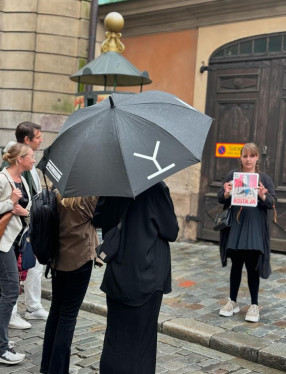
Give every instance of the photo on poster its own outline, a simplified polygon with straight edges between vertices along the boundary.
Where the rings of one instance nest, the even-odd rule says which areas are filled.
[[[253,207],[257,206],[258,200],[258,189],[259,173],[245,173],[235,172],[233,178],[233,183],[231,203],[232,205],[245,206]]]

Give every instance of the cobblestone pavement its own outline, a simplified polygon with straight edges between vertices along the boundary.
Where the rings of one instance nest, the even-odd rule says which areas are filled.
[[[286,255],[275,253],[271,255],[272,274],[268,280],[261,279],[259,299],[261,310],[261,320],[257,323],[249,323],[244,320],[250,301],[245,268],[238,297],[238,301],[241,308],[240,312],[232,317],[219,317],[219,309],[226,303],[229,292],[229,282],[230,264],[225,268],[221,268],[218,245],[207,242],[188,243],[184,242],[176,242],[171,245],[172,255],[172,293],[164,296],[160,315],[158,328],[160,332],[224,352],[239,357],[273,367],[280,370],[286,370]],[[105,295],[99,289],[104,270],[104,268],[97,268],[93,271],[88,293],[83,306],[85,310],[104,315],[106,311]],[[50,282],[43,281],[44,295],[49,296]]]
[[[261,280],[259,301],[261,308],[261,320],[257,323],[249,323],[244,320],[245,314],[250,302],[247,280],[244,272],[238,299],[241,309],[240,313],[228,318],[219,316],[218,311],[227,300],[229,289],[229,278],[230,266],[221,268],[218,246],[214,244],[205,242],[193,243],[180,242],[172,244],[172,258],[173,292],[164,296],[159,321],[159,337],[157,373],[213,373],[217,374],[236,373],[242,374],[251,373],[279,373],[275,369],[286,372],[286,255],[273,253],[271,261],[273,273],[268,280]],[[89,363],[89,355],[99,358],[103,337],[105,320],[100,318],[106,314],[105,296],[99,289],[104,269],[95,268],[93,272],[87,295],[82,306],[83,310],[91,313],[82,312],[76,332],[76,339],[80,339],[82,333],[87,342],[81,342],[84,346],[84,354],[73,356],[73,360],[85,360]],[[33,328],[21,334],[31,340],[31,353],[35,354],[34,361],[39,360],[39,350],[35,348],[41,344],[41,335],[34,327],[41,326],[42,322],[33,322]],[[42,289],[44,298],[50,298],[50,280],[43,279]],[[74,353],[79,349],[75,340],[73,347]],[[11,373],[4,370],[0,367],[0,374]],[[97,363],[87,365],[95,370]],[[85,369],[79,373],[97,372]],[[17,334],[17,330],[10,330],[11,334]],[[30,349],[29,340],[26,347]],[[265,366],[254,366],[258,364]]]
[[[192,343],[163,334],[159,334],[158,344],[157,363],[156,374],[187,374],[191,373],[196,374],[210,373],[215,374],[225,374],[229,373],[238,374],[249,374],[253,373],[268,374],[281,374],[284,372],[254,363]],[[77,369],[78,374],[98,374],[99,361],[101,352],[104,335],[106,318],[93,313],[81,311],[79,315],[73,342],[72,349],[71,364],[70,368]],[[0,373],[3,374],[31,374],[39,373],[45,321],[32,321],[32,328],[28,330],[10,330],[10,339],[15,340],[15,349],[26,354],[26,359],[23,363],[13,366],[7,366],[0,363]],[[20,315],[23,315],[24,309],[23,296],[21,296],[19,306]],[[44,299],[44,305],[48,310],[49,302]]]

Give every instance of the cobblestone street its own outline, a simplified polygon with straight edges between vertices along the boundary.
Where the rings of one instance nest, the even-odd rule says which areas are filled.
[[[178,243],[172,244],[173,292],[164,296],[158,326],[159,333],[156,374],[179,373],[177,374],[198,373],[226,374],[230,373],[243,374],[253,373],[278,374],[286,371],[286,318],[285,314],[286,286],[285,272],[286,268],[286,255],[274,253],[271,260],[273,273],[269,279],[261,281],[260,294],[261,318],[258,323],[249,323],[244,320],[245,312],[249,304],[247,281],[244,273],[239,295],[240,313],[230,318],[220,317],[218,312],[228,296],[229,267],[221,269],[217,245],[210,243]],[[104,268],[93,270],[90,284],[79,317],[73,341],[71,363],[77,369],[79,374],[98,373],[98,369],[106,322],[105,317],[106,311],[105,296],[99,288]],[[31,330],[10,330],[10,339],[16,342],[16,350],[27,353],[27,359],[21,364],[11,367],[0,365],[0,374],[15,373],[39,373],[39,368],[45,323],[41,321],[33,321]],[[51,287],[51,281],[43,278],[42,287],[44,305],[48,310]],[[24,315],[23,295],[20,295],[19,314]]]

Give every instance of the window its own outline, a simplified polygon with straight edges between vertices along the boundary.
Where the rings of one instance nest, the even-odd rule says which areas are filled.
[[[269,52],[280,52],[282,48],[282,36],[276,36],[274,37],[270,37],[269,40]]]
[[[284,33],[279,33],[267,35],[260,35],[253,37],[249,38],[241,39],[235,42],[227,44],[221,47],[214,52],[210,59],[212,62],[219,61],[223,61],[235,59],[239,58],[252,60],[264,58],[267,56],[272,56],[272,58],[278,56],[285,55],[286,51],[286,32],[282,32]]]
[[[267,39],[265,38],[260,38],[262,39],[258,39],[254,40],[254,53],[265,53],[266,51],[267,43]]]

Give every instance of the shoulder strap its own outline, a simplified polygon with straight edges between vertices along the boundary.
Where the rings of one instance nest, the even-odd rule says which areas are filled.
[[[268,196],[272,199],[272,205],[274,213],[273,216],[273,220],[276,224],[277,222],[277,214],[275,201],[272,195],[268,192],[265,194]],[[265,173],[259,173],[259,179],[265,175]],[[263,183],[264,185],[264,182]]]
[[[5,173],[1,172],[1,174],[5,175],[5,176],[7,179],[13,191],[14,189],[14,187],[9,179]]]
[[[266,195],[270,197],[271,197],[272,201],[272,205],[274,213],[273,220],[276,224],[277,222],[277,213],[276,208],[275,201],[273,197],[270,193],[267,192]]]

